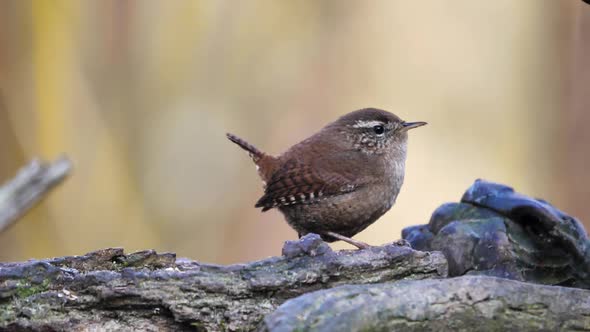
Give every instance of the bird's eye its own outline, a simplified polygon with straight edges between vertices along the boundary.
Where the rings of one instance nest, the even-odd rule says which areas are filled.
[[[385,130],[383,126],[381,125],[377,125],[373,127],[374,132],[378,135],[382,135],[383,134]]]

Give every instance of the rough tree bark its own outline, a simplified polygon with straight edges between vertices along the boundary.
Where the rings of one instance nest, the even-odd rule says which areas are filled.
[[[590,331],[590,291],[570,288],[540,285],[484,276],[464,276],[450,279],[413,281],[357,286],[344,286],[337,289],[316,292],[302,296],[287,302],[265,319],[264,331],[481,331]]]
[[[43,330],[66,330],[95,329],[171,331],[186,330],[254,330],[265,316],[286,300],[315,290],[335,287],[339,285],[389,282],[404,279],[442,278],[447,276],[446,263],[443,254],[416,251],[406,246],[394,244],[359,251],[355,250],[335,252],[314,233],[296,241],[286,243],[282,256],[242,265],[223,266],[202,264],[188,260],[175,260],[174,254],[157,254],[150,250],[124,256],[122,249],[108,249],[77,257],[67,257],[50,260],[0,264],[0,329],[19,331],[24,329]]]

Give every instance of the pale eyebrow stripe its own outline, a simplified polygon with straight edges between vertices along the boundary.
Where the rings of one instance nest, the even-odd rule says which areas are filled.
[[[371,128],[375,126],[383,126],[386,124],[382,122],[381,121],[373,120],[363,121],[365,120],[358,120],[352,126],[352,127],[357,128]]]

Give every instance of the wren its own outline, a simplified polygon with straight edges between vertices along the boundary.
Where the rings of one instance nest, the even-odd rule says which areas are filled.
[[[361,249],[370,247],[364,243],[351,238],[373,223],[393,206],[404,180],[408,130],[425,125],[427,122],[406,122],[390,112],[373,108],[366,108],[349,113],[329,124],[313,135],[290,148],[277,157],[266,154],[244,140],[232,134],[227,134],[228,139],[247,151],[253,160],[264,185],[264,194],[254,206],[264,211],[277,207],[282,212],[290,226],[301,236],[310,233],[317,233],[327,242],[342,240]]]

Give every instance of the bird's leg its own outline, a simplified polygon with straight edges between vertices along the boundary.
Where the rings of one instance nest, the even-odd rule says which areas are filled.
[[[339,234],[332,232],[328,231],[323,233],[324,234],[345,242],[350,244],[360,249],[367,249],[371,246],[363,242],[355,240],[351,238],[343,236]]]

